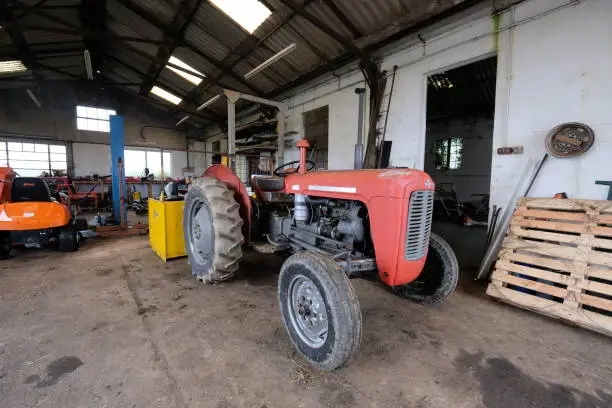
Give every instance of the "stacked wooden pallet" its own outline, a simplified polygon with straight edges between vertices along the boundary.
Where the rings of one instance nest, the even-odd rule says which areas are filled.
[[[612,201],[521,198],[519,202],[493,271],[487,294],[503,301],[569,322],[608,335],[612,335]]]

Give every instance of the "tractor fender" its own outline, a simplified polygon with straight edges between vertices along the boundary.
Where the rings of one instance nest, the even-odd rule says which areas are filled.
[[[240,206],[240,215],[244,222],[242,228],[243,235],[247,244],[250,240],[251,220],[251,200],[245,186],[237,175],[229,167],[219,164],[209,166],[202,175],[204,177],[211,177],[226,183],[230,189],[234,192],[234,197]]]

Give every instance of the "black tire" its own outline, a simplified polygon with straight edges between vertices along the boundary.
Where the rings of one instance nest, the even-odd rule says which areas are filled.
[[[183,222],[186,248],[193,275],[203,282],[214,283],[232,278],[239,267],[239,263],[242,258],[242,245],[244,241],[241,228],[243,223],[239,213],[239,205],[234,198],[234,194],[225,183],[211,177],[204,177],[194,181],[185,199]]]
[[[0,260],[5,260],[9,258],[10,257],[11,249],[11,245],[10,232],[8,231],[1,231],[0,234]]]
[[[89,229],[89,226],[87,220],[83,218],[77,218],[75,221],[75,227],[77,231],[81,231]]]
[[[291,256],[284,262],[279,276],[278,293],[280,309],[284,323],[292,343],[299,355],[318,369],[328,371],[342,366],[356,354],[360,346],[362,334],[362,318],[358,300],[352,284],[342,269],[330,257],[312,252],[302,252]],[[300,288],[305,288],[314,298],[308,299],[300,295]],[[307,331],[320,329],[310,337]],[[322,299],[324,310],[321,304],[317,299]]]
[[[70,224],[61,228],[58,233],[58,241],[57,250],[61,252],[72,252],[78,250],[79,246],[79,240],[78,233],[75,227],[71,224]]]
[[[401,297],[403,297],[420,304],[432,304],[442,302],[452,294],[456,288],[459,276],[459,265],[456,257],[450,245],[439,236],[431,232],[428,256],[423,270],[415,281],[405,285],[397,286],[393,287],[394,293]]]

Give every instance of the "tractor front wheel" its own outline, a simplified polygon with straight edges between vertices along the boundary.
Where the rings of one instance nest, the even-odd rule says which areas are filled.
[[[241,228],[243,222],[239,213],[239,205],[234,198],[234,194],[226,184],[214,178],[203,177],[194,181],[186,197],[183,216],[183,224],[186,247],[193,274],[198,280],[209,283],[219,282],[232,278],[239,266],[239,262],[242,257],[242,245],[244,241]]]
[[[450,245],[439,236],[437,234],[431,233],[428,253],[426,262],[422,272],[415,281],[408,284],[393,287],[393,292],[397,295],[422,304],[428,304],[441,303],[454,292],[458,282],[459,274],[459,267],[457,259]]]
[[[292,343],[299,355],[318,369],[329,371],[344,365],[357,351],[360,345],[362,329],[362,317],[356,294],[347,276],[332,259],[324,255],[312,252],[303,252],[291,256],[284,262],[279,276],[278,293],[280,307],[283,320]]]

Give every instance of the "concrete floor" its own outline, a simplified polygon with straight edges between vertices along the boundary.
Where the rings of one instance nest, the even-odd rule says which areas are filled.
[[[152,253],[144,236],[113,240],[92,239],[76,253],[62,254],[47,250],[24,250],[0,265],[0,407],[257,407],[467,407],[507,408],[544,407],[612,407],[612,340],[585,330],[569,327],[547,318],[498,303],[483,296],[485,285],[472,283],[466,276],[456,293],[442,306],[422,307],[396,297],[380,284],[355,279],[364,319],[364,336],[359,355],[349,366],[331,373],[314,372],[294,356],[278,314],[275,282],[282,260],[276,256],[248,257],[237,280],[213,287],[193,281],[185,259],[164,264]]]

